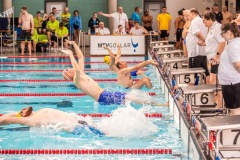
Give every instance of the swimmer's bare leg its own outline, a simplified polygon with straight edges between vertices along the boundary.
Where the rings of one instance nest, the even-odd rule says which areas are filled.
[[[126,97],[125,101],[127,102],[132,101],[133,101],[139,104],[146,104],[154,106],[163,106],[168,107],[169,105],[169,103],[168,102],[163,104],[156,101],[150,97],[149,98],[148,100],[144,99],[146,100],[143,99],[143,100],[137,96],[129,94],[127,94]]]
[[[152,84],[150,79],[147,77],[145,77],[141,79],[131,86],[131,88],[139,89],[143,87],[144,86],[146,86],[148,88],[152,88]]]
[[[66,41],[68,44],[72,44],[78,58],[78,64],[80,68],[81,71],[84,71],[84,57],[82,52],[78,46],[75,41],[70,41],[66,40]]]
[[[138,70],[137,71],[137,75],[141,75],[143,77],[147,77],[141,69],[140,69]]]

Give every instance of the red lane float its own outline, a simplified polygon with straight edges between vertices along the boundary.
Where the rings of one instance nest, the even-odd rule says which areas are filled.
[[[5,73],[14,72],[61,72],[64,70],[0,70],[0,72],[7,72]],[[105,72],[110,70],[108,69],[94,69],[88,70],[86,69],[83,71],[88,72]]]
[[[86,117],[87,116],[99,118],[104,117],[110,117],[113,115],[109,114],[95,113],[93,114],[78,114],[78,115]],[[161,118],[162,117],[162,113],[145,113],[145,116],[151,118]]]
[[[61,72],[64,70],[0,70],[0,72],[5,72],[3,73],[7,72],[5,73],[16,72]],[[113,72],[108,69],[85,69],[84,72],[108,72],[106,71]],[[145,68],[144,70],[144,68],[140,70],[144,71],[148,70]]]
[[[95,113],[91,114],[78,114],[79,116],[83,116],[84,117],[88,116],[96,118],[110,117],[113,115],[109,114]],[[161,118],[162,117],[162,113],[145,113],[145,116],[149,118]],[[0,116],[3,116],[5,114],[0,114]]]
[[[73,82],[71,81],[70,81],[62,79],[41,79],[43,80],[37,79],[23,79],[11,80],[7,80],[3,79],[5,80],[0,80],[0,83],[3,82],[1,83],[6,82]],[[94,79],[95,81],[100,82],[115,82],[118,80],[116,79]],[[137,81],[140,79],[133,79],[133,81]]]
[[[86,96],[86,94],[84,93],[0,93],[0,96],[5,97],[67,97],[65,96],[72,97],[79,97]],[[154,92],[149,92],[147,93],[151,96],[156,96],[156,93]]]
[[[43,64],[47,65],[58,64],[65,64],[63,65],[67,64],[71,64],[71,62],[2,62],[0,63],[4,65],[15,64],[19,65],[34,64]],[[84,62],[84,64],[104,64],[104,62]],[[141,63],[141,61],[134,61],[132,62],[128,61],[126,62],[130,64],[137,63]]]
[[[33,56],[9,56],[5,58],[22,58],[26,59],[37,58],[41,59],[42,58],[65,58],[69,59],[69,56],[35,56],[31,55]],[[133,55],[135,56],[131,55],[123,55],[120,57],[144,57],[144,55]],[[106,55],[93,55],[89,56],[83,56],[86,58],[96,57],[101,58],[102,56],[102,58]],[[79,57],[75,56],[73,57],[77,58]]]
[[[172,154],[172,149],[19,149],[3,149],[1,150],[0,151],[0,155],[14,155],[18,154],[23,155],[27,154],[36,155],[47,155],[52,154],[56,155],[61,154],[59,155],[77,154],[82,154],[87,155],[85,154],[93,155],[98,154],[96,155],[107,154],[148,154],[153,155],[153,154],[157,155],[158,154]]]

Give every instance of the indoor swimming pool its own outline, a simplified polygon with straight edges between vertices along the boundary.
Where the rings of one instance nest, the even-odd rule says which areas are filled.
[[[101,150],[114,149],[118,150],[131,149],[135,150],[142,149],[163,149],[168,151],[164,154],[105,154],[103,155],[90,153],[77,155],[76,154],[66,155],[34,155],[16,155],[0,155],[0,158],[29,159],[36,157],[44,159],[136,159],[187,159],[187,147],[182,141],[179,132],[169,111],[168,107],[151,106],[144,104],[137,104],[133,102],[131,104],[106,106],[100,105],[88,96],[74,93],[81,93],[72,82],[63,80],[61,70],[71,66],[68,58],[2,58],[0,68],[0,114],[4,114],[12,112],[18,112],[23,108],[31,105],[35,111],[44,108],[51,108],[56,109],[73,114],[111,114],[111,117],[102,117],[80,116],[81,119],[108,133],[103,136],[97,135],[87,129],[82,129],[77,135],[70,133],[59,131],[58,126],[43,126],[39,128],[30,128],[25,126],[17,125],[0,126],[0,150],[92,150]],[[151,66],[144,68],[145,74],[152,79],[153,89],[144,88],[140,90],[135,90],[125,89],[117,84],[116,80],[117,74],[106,70],[108,66],[102,62],[102,57],[86,58],[85,70],[87,74],[98,82],[101,87],[109,91],[132,92],[141,99],[149,97],[161,103],[166,103],[166,99],[159,80],[155,74],[155,69]],[[126,60],[131,62],[130,67],[146,57],[127,57]],[[156,114],[161,113],[162,117],[146,117],[145,114]],[[132,77],[136,80],[142,77]],[[35,62],[24,64],[24,62]],[[40,63],[36,62],[46,62],[46,64]]]

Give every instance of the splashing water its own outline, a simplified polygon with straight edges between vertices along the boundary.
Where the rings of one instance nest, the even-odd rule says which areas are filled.
[[[113,137],[136,138],[138,138],[147,137],[158,132],[158,127],[152,123],[150,119],[146,118],[144,113],[142,111],[134,109],[134,108],[129,105],[127,107],[123,108],[119,108],[114,111],[113,112],[111,117],[102,119],[98,122],[96,123],[96,127],[102,131],[108,136]]]

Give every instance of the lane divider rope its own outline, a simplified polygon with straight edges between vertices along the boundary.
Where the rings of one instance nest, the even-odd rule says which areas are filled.
[[[0,70],[0,72],[7,72],[5,73],[12,72],[61,72],[64,70]],[[85,69],[84,72],[108,72],[106,71],[113,72],[108,69]],[[148,69],[144,68],[140,70],[145,71]]]
[[[88,116],[96,118],[109,117],[113,116],[111,115],[113,114],[108,114],[98,113],[94,113],[92,114],[78,114],[79,116],[83,116],[84,117]],[[145,116],[149,118],[161,118],[162,117],[162,113],[145,113]],[[3,116],[5,114],[0,114],[0,116]]]
[[[31,97],[29,96],[34,97],[58,97],[56,96],[63,97],[67,97],[65,96],[74,97],[80,97],[88,95],[84,93],[0,93],[0,96],[5,97]],[[151,96],[156,96],[156,93],[154,92],[149,92],[147,93]]]
[[[9,56],[6,58],[23,58],[27,59],[36,58],[68,58],[69,60],[69,56],[64,56],[64,55],[62,56],[28,56],[30,57],[22,56]],[[138,57],[145,57],[145,55],[121,55],[121,57],[135,57],[133,58]],[[101,58],[102,56],[102,58],[106,55],[96,55],[86,56],[87,55],[83,56],[86,58],[90,58],[94,57],[97,58],[95,57]],[[77,58],[77,56],[73,56],[76,58]]]
[[[6,80],[7,79],[2,79],[1,81],[0,79],[0,83],[7,82],[73,82],[71,81],[70,81],[62,79],[22,79],[10,80],[12,79]],[[116,79],[93,79],[97,82],[115,82],[118,80]],[[133,81],[137,81],[140,79],[133,79]]]
[[[71,62],[2,62],[0,63],[4,65],[13,64],[23,65],[30,64],[43,64],[47,65],[56,64],[71,64]],[[84,64],[104,64],[104,62],[84,62]],[[126,62],[130,64],[137,63],[142,63],[139,61],[134,61],[132,62]]]
[[[19,154],[23,155],[27,154],[36,155],[42,155],[46,154],[46,155],[50,154],[54,154],[54,155],[58,154],[62,155],[62,154],[66,155],[67,154],[82,154],[87,155],[85,154],[93,155],[98,154],[96,155],[105,154],[147,154],[172,154],[172,149],[5,149],[7,150],[2,149],[0,152],[1,155],[14,155]]]

